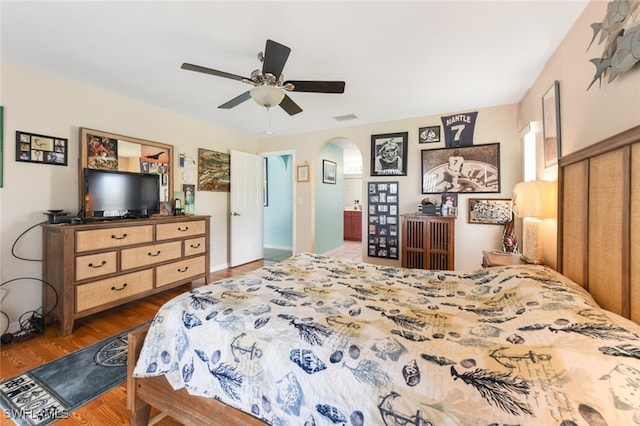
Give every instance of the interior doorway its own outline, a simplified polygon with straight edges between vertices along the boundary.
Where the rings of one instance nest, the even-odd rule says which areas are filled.
[[[264,160],[264,227],[263,238],[264,260],[268,262],[278,262],[292,256],[295,251],[295,243],[294,232],[295,226],[294,189],[294,173],[295,165],[293,152],[274,152],[262,153]]]
[[[314,194],[315,216],[315,251],[319,253],[349,258],[355,260],[362,260],[362,209],[364,204],[363,183],[363,159],[359,148],[353,141],[343,138],[335,138],[330,140],[318,151],[317,167],[322,170],[324,159],[329,158],[336,162],[338,175],[336,181],[336,185],[327,185],[322,182],[322,175],[315,184],[316,188]],[[353,234],[354,228],[359,232],[357,238]],[[354,216],[358,216],[359,221],[354,225]],[[332,190],[338,188],[338,192]]]

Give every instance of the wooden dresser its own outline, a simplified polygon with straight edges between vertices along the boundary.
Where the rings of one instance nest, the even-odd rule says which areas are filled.
[[[45,285],[43,291],[43,313],[52,312],[46,321],[59,319],[61,335],[71,335],[75,320],[152,294],[202,278],[208,283],[210,270],[210,233],[209,216],[191,216],[128,220],[108,221],[89,224],[43,224],[43,279],[56,290]]]
[[[455,266],[454,258],[455,254],[455,217],[446,217],[416,213],[402,215],[402,239],[401,243],[402,249],[402,267],[423,269],[446,270],[454,270]]]

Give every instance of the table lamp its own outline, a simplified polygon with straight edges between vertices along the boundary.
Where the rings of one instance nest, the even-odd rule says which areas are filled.
[[[557,193],[556,183],[547,181],[528,181],[519,183],[513,188],[512,201],[513,205],[512,209],[516,217],[523,218],[522,259],[525,263],[540,264],[544,263],[543,258],[543,220],[547,218],[552,218],[556,216]]]

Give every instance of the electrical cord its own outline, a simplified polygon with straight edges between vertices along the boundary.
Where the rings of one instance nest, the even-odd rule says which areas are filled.
[[[25,258],[18,256],[15,252],[15,248],[18,242],[26,233],[35,228],[45,223],[49,223],[47,221],[43,221],[43,222],[38,223],[30,227],[23,232],[17,237],[12,246],[11,253],[14,257],[20,260],[29,261],[37,261],[39,262],[43,260],[41,259],[31,259]]]
[[[21,280],[32,280],[39,281],[47,286],[52,290],[55,297],[55,301],[53,306],[48,312],[40,314],[36,311],[29,311],[22,314],[19,319],[20,330],[15,333],[8,333],[10,321],[9,316],[4,312],[0,310],[0,313],[7,319],[7,324],[0,337],[0,343],[6,344],[16,340],[26,339],[36,335],[42,334],[44,331],[45,318],[57,307],[59,300],[59,296],[55,287],[51,284],[43,279],[31,277],[20,277],[11,279],[0,284],[0,288],[10,283]],[[17,237],[12,246],[11,253],[16,259],[27,261],[42,262],[42,259],[29,259],[17,255],[15,249],[18,242],[27,232],[47,222],[43,221],[31,226],[24,231]],[[42,309],[44,312],[44,305]]]
[[[8,326],[0,337],[0,343],[5,344],[11,343],[13,341],[22,340],[33,336],[42,334],[44,331],[45,318],[57,307],[59,300],[58,294],[54,286],[46,281],[39,278],[27,277],[19,277],[0,283],[0,287],[19,280],[32,280],[39,281],[52,289],[56,300],[50,310],[40,315],[37,311],[29,311],[22,314],[19,319],[20,329],[14,333],[7,333]],[[8,324],[9,322],[9,317],[4,312],[0,311],[7,319]]]

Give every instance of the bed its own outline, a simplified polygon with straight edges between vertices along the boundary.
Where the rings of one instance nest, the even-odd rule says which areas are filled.
[[[607,425],[640,424],[640,327],[637,323],[639,285],[632,260],[638,228],[636,214],[621,212],[622,242],[608,246],[606,262],[589,258],[596,251],[600,202],[591,203],[600,192],[592,187],[606,168],[598,167],[600,156],[622,148],[626,183],[618,184],[623,206],[632,204],[634,165],[639,164],[640,127],[559,162],[559,272],[540,265],[511,266],[470,271],[431,271],[372,265],[306,253],[243,275],[196,288],[172,300],[160,309],[150,327],[129,336],[128,404],[132,412],[132,425],[147,424],[152,406],[186,424],[291,425]]]

